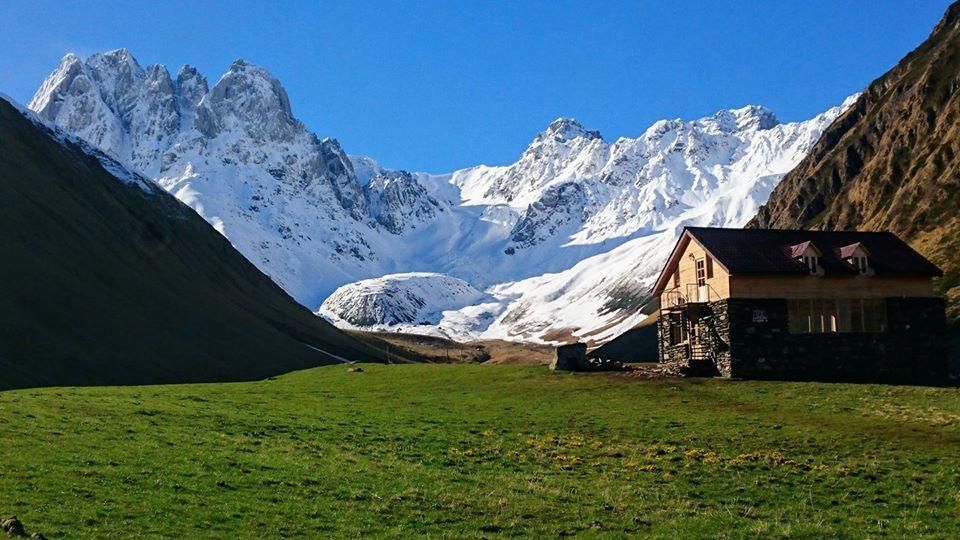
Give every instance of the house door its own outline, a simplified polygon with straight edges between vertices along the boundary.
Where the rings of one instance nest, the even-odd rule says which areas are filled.
[[[690,349],[689,358],[691,360],[703,360],[705,357],[705,349],[702,340],[702,328],[700,320],[691,320],[689,340]]]
[[[696,279],[698,302],[709,302],[709,294],[706,282],[706,262],[705,258],[700,258],[695,261],[696,269]]]

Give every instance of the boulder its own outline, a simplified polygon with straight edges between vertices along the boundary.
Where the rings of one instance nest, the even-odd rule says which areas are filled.
[[[550,365],[550,370],[577,371],[587,372],[594,371],[622,371],[627,369],[622,363],[616,360],[607,358],[588,358],[586,352],[587,348],[585,344],[581,343],[576,343],[557,347],[557,356]]]
[[[8,519],[5,519],[2,523],[2,529],[9,537],[23,537],[27,536],[24,526],[16,516],[13,516]]]
[[[590,369],[586,357],[587,344],[579,343],[575,343],[557,347],[557,356],[550,365],[550,370],[579,371],[585,371]]]

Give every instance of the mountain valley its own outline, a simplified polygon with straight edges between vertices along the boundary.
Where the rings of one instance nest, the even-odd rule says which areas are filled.
[[[478,166],[440,175],[382,168],[374,159],[348,155],[335,139],[319,139],[294,117],[283,85],[264,69],[238,59],[212,87],[196,69],[184,65],[174,79],[163,65],[142,68],[130,52],[122,49],[87,57],[67,55],[40,87],[29,106],[39,117],[79,137],[154,181],[200,214],[250,260],[300,302],[341,327],[428,333],[456,339],[503,339],[548,342],[581,339],[600,343],[636,325],[648,310],[648,288],[684,225],[743,226],[755,213],[783,175],[805,156],[824,130],[856,97],[805,122],[780,123],[772,111],[756,106],[727,110],[694,121],[662,120],[635,138],[622,137],[610,142],[572,119],[559,118],[536,136],[515,163],[505,166]]]

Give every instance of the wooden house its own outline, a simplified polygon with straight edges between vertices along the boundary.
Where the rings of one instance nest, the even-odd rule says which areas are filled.
[[[908,380],[945,377],[945,301],[933,292],[933,279],[943,275],[938,268],[891,233],[699,228],[686,227],[654,286],[654,294],[660,298],[658,341],[660,362],[678,364],[685,372],[743,378],[846,380]]]

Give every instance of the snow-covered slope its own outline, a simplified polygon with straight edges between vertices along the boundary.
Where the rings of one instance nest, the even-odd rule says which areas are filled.
[[[678,120],[656,122],[639,137],[607,142],[572,119],[559,119],[535,137],[516,163],[500,167],[481,166],[454,172],[447,181],[459,189],[461,209],[477,208],[478,218],[502,235],[491,242],[466,243],[458,251],[484,273],[478,276],[452,258],[437,267],[484,287],[492,298],[454,311],[448,305],[435,329],[445,335],[557,341],[579,338],[603,342],[641,321],[652,282],[685,225],[741,227],[767,198],[781,177],[803,157],[824,130],[854,98],[805,122],[781,124],[767,108],[751,107],[717,112],[714,116],[690,122]],[[367,290],[364,283],[345,286],[323,304],[322,313],[332,316],[351,310],[349,290]]]
[[[796,165],[842,108],[834,108],[805,122],[781,124],[770,110],[755,106],[726,110],[696,121],[662,120],[638,136],[609,142],[571,119],[558,119],[537,135],[515,164],[497,167],[479,166],[442,175],[387,170],[371,158],[348,156],[334,139],[319,139],[294,118],[283,86],[264,69],[237,60],[212,88],[194,68],[183,67],[174,81],[162,65],[142,69],[128,51],[118,50],[81,60],[69,54],[43,84],[29,106],[41,117],[83,138],[153,179],[199,212],[248,257],[301,302],[314,308],[325,300],[319,312],[340,324],[407,328],[456,335],[556,341],[574,336],[603,340],[634,323],[655,274],[684,224],[740,226],[752,216],[785,172]]]
[[[439,325],[444,320],[444,311],[461,309],[465,306],[480,303],[486,298],[485,294],[464,281],[447,275],[434,273],[404,273],[360,281],[340,288],[331,295],[324,306],[338,306],[337,311],[330,311],[321,306],[320,314],[342,326],[357,328],[379,328],[402,327],[407,328]]]

